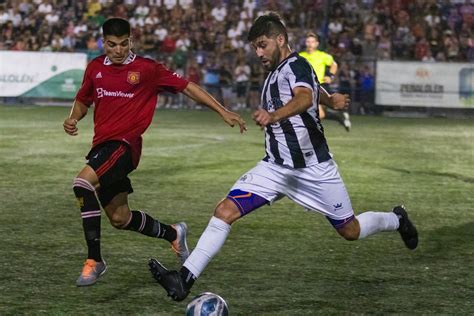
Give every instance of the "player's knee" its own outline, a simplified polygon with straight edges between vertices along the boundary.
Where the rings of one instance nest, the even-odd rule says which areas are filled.
[[[112,226],[118,229],[124,229],[127,225],[129,218],[128,216],[124,216],[121,212],[115,212],[109,216],[109,220]]]
[[[95,189],[93,185],[85,179],[79,178],[75,178],[73,184],[73,190],[79,207],[81,212],[100,211],[100,207],[95,194]]]
[[[359,239],[360,229],[358,223],[353,222],[337,230],[340,235],[345,239],[349,241],[354,241]]]
[[[78,177],[74,179],[73,184],[73,189],[74,193],[77,198],[81,198],[88,193],[96,191],[93,185],[88,181],[84,179]]]
[[[239,211],[233,202],[232,203],[229,199],[225,199],[219,203],[216,207],[214,212],[214,216],[220,219],[229,224],[231,224],[241,216]]]

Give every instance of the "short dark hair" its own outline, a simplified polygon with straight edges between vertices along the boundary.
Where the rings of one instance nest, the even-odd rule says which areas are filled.
[[[131,28],[130,24],[127,20],[120,18],[111,18],[107,20],[106,20],[102,26],[103,37],[104,36],[105,37],[110,35],[120,37],[126,35],[130,36],[131,32]]]
[[[270,13],[258,17],[253,23],[249,31],[248,36],[248,41],[251,42],[260,36],[275,37],[281,34],[284,35],[286,42],[288,42],[288,36],[286,28],[280,16],[277,13],[271,12]]]
[[[312,32],[308,32],[306,35],[306,38],[312,37],[316,39],[316,41],[319,41],[318,35],[316,33]]]

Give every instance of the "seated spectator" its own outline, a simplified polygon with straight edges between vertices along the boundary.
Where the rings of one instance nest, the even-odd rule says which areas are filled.
[[[38,12],[39,13],[44,16],[47,14],[52,12],[53,10],[52,4],[51,4],[49,0],[43,0],[39,5],[37,10]]]
[[[97,13],[101,11],[102,7],[102,5],[100,1],[98,0],[88,0],[87,3],[87,16],[90,17],[94,17]]]

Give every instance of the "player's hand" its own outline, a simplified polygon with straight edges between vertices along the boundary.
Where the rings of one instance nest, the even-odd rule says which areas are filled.
[[[274,118],[272,114],[267,111],[263,109],[259,109],[255,111],[252,116],[253,119],[256,123],[258,125],[263,129],[266,126],[273,123]]]
[[[78,121],[75,119],[70,118],[66,118],[64,121],[63,125],[64,131],[68,134],[72,136],[74,136],[78,135],[78,129],[77,125]]]
[[[325,76],[324,75],[323,82],[327,84],[331,84],[332,82],[332,80],[330,76]]]
[[[335,110],[345,110],[349,107],[351,100],[350,101],[350,96],[347,94],[346,94],[335,93],[331,95],[331,108],[333,108]]]
[[[240,128],[240,133],[242,133],[247,130],[245,123],[245,122],[241,117],[239,114],[229,111],[225,111],[222,115],[223,118],[226,123],[232,127],[234,127],[235,124],[238,124]]]

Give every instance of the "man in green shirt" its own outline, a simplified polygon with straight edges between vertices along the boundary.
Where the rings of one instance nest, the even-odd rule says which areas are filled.
[[[305,58],[312,66],[322,87],[329,93],[331,93],[330,85],[335,77],[337,72],[338,66],[331,55],[325,52],[318,50],[319,43],[318,36],[314,33],[308,33],[306,37],[306,51],[298,53],[299,55]],[[349,114],[346,112],[338,112],[328,111],[326,116],[326,108],[320,104],[319,107],[319,114],[321,119],[326,117],[329,119],[335,119],[343,125],[347,131],[350,131],[351,125],[349,118]]]

